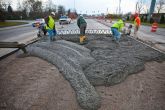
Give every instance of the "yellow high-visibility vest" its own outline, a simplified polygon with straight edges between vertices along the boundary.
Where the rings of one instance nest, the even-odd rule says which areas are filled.
[[[112,25],[112,27],[119,29],[118,30],[118,31],[122,31],[120,30],[124,27],[124,23],[120,18],[120,20]]]
[[[46,29],[51,29],[51,30],[55,28],[55,23],[54,19],[50,16],[49,15],[48,27],[46,24]]]

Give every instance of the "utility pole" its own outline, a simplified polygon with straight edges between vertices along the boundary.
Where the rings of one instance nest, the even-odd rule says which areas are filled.
[[[118,14],[118,6],[116,9],[116,14]]]
[[[75,6],[75,0],[74,1],[74,11],[76,11]]]
[[[107,12],[106,12],[108,15],[108,9],[107,7]]]
[[[148,21],[150,20],[151,16],[153,13],[155,8],[156,0],[152,0],[151,3],[149,12]]]

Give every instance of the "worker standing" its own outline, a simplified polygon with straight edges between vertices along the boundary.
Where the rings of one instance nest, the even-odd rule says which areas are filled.
[[[117,44],[118,42],[119,44],[119,40],[121,36],[120,32],[121,30],[124,26],[125,19],[124,18],[117,21],[117,22],[112,25],[111,29],[113,37]]]
[[[56,34],[55,23],[55,19],[54,21],[55,15],[54,11],[53,13],[52,11],[51,14],[47,17],[45,18],[46,28],[47,31],[49,35],[49,41],[53,41]]]
[[[86,39],[85,32],[87,25],[86,21],[85,20],[81,14],[77,20],[77,24],[80,30],[80,44],[83,44]]]
[[[134,18],[135,18],[134,23],[134,27],[135,25],[134,30],[134,35],[136,39],[137,37],[137,33],[140,27],[141,23],[141,21],[138,13],[135,13]]]

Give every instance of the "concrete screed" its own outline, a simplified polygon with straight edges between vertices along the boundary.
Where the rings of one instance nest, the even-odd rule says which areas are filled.
[[[76,92],[77,100],[82,108],[88,110],[97,110],[101,105],[100,97],[95,90],[94,86],[103,85],[107,86],[116,84],[121,82],[129,75],[144,70],[144,63],[148,61],[165,61],[165,55],[157,51],[126,36],[122,36],[121,40],[119,45],[113,41],[111,36],[101,35],[88,35],[88,42],[83,45],[78,45],[79,39],[79,35],[69,35],[67,36],[57,37],[58,40],[53,42],[48,42],[44,39],[38,42],[31,45],[27,48],[30,54],[31,55],[39,57],[57,66],[59,70],[67,80],[68,80],[75,91]]]

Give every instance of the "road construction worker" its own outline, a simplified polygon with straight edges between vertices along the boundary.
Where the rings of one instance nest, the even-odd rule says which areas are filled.
[[[124,18],[117,21],[117,22],[112,25],[111,29],[113,37],[117,44],[118,42],[119,44],[119,40],[121,36],[120,32],[121,30],[124,26],[125,19]]]
[[[87,25],[86,21],[85,20],[81,14],[77,20],[77,24],[80,29],[80,44],[83,44],[86,39],[85,32]]]
[[[46,28],[47,31],[49,35],[49,41],[53,41],[56,34],[55,23],[55,19],[54,21],[55,15],[54,11],[53,13],[52,11],[51,14],[47,17],[45,18]]]
[[[141,23],[141,21],[138,13],[135,13],[134,18],[135,18],[134,23],[134,27],[135,25],[134,30],[134,37],[137,37],[137,33],[140,27]]]

